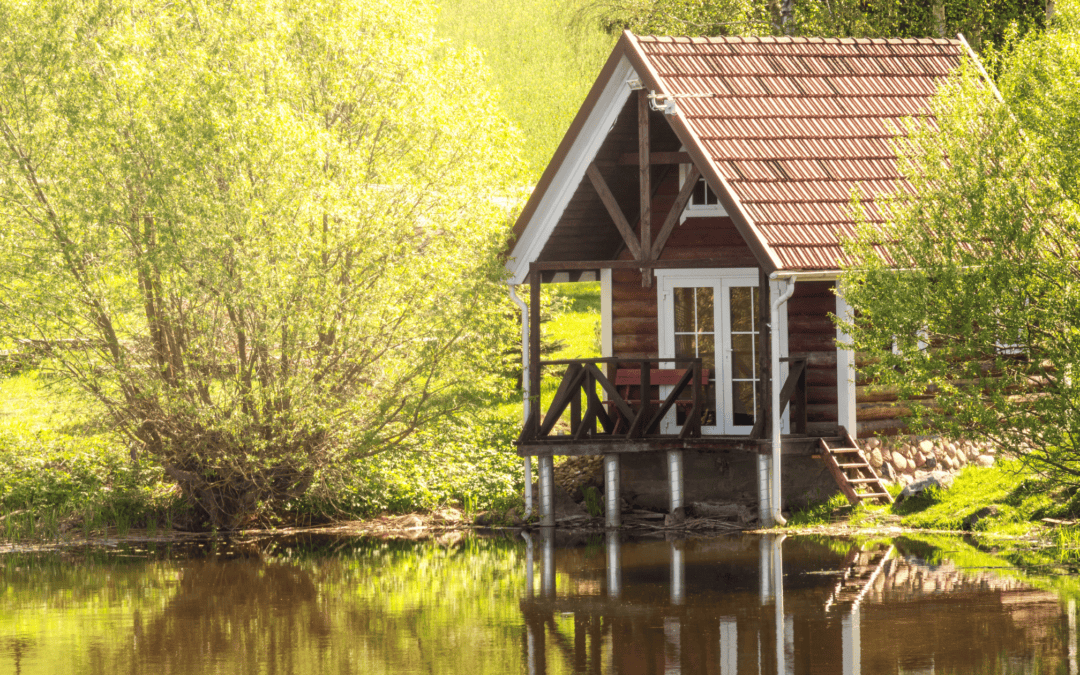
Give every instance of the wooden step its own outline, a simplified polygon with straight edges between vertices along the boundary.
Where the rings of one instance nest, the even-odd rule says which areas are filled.
[[[869,463],[854,439],[846,431],[840,440],[844,444],[833,446],[823,438],[818,439],[822,458],[838,486],[852,505],[857,505],[864,499],[882,500],[887,503],[891,503],[892,499],[882,483],[880,477]],[[855,471],[855,475],[847,475],[849,470]],[[846,460],[842,465],[838,458]]]

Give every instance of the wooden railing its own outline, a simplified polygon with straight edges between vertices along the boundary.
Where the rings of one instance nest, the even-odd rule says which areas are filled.
[[[669,411],[680,402],[680,396],[690,388],[690,408],[677,438],[701,438],[701,415],[705,406],[702,390],[702,359],[653,358],[649,359],[600,358],[592,359],[539,361],[539,366],[565,366],[565,373],[544,415],[540,392],[534,391],[531,398],[530,414],[518,442],[555,439],[564,440],[578,440],[602,438],[621,438],[629,440],[659,437],[659,423]],[[635,367],[640,370],[638,401],[622,395],[600,367],[609,364],[620,368]],[[651,396],[651,378],[654,365],[671,364],[677,369],[678,377],[667,396],[661,402]],[[570,435],[555,435],[551,433],[568,407],[570,411]],[[603,401],[597,391],[598,386],[607,399]]]

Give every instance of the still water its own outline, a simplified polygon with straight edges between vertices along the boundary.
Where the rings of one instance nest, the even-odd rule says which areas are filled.
[[[145,544],[48,553],[0,554],[0,674],[203,673],[441,673],[475,675],[487,673],[865,673],[1077,673],[1076,605],[1057,580],[1026,576],[961,540],[908,538],[862,544],[841,539],[739,536],[678,540],[534,535],[530,537],[461,537],[422,541],[379,541],[315,536],[181,545]]]

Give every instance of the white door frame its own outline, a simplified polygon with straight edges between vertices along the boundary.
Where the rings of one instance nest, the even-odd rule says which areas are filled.
[[[658,345],[660,358],[675,358],[674,313],[674,288],[689,286],[714,288],[714,324],[718,338],[714,344],[717,351],[715,382],[717,421],[716,426],[702,426],[702,433],[706,435],[748,435],[753,428],[749,426],[737,426],[733,424],[731,402],[727,394],[730,388],[731,361],[728,288],[737,287],[759,287],[759,270],[755,268],[699,268],[695,269],[657,269],[658,317]],[[779,322],[781,357],[787,357],[787,303],[780,310]],[[673,410],[662,420],[661,433],[678,433]],[[777,378],[780,387],[786,378],[788,366],[783,362]],[[790,410],[781,419],[783,433],[787,433]],[[660,394],[663,399],[670,391],[671,387],[660,387]]]

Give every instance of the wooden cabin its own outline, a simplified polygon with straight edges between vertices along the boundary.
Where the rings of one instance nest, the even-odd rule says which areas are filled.
[[[550,496],[552,456],[604,455],[608,525],[617,525],[620,494],[665,491],[672,510],[691,501],[755,491],[762,523],[782,522],[781,508],[828,495],[837,488],[885,490],[856,465],[858,440],[902,429],[898,406],[876,394],[857,376],[857,359],[831,318],[849,313],[840,281],[841,237],[855,233],[851,196],[858,193],[868,220],[884,219],[875,199],[905,188],[890,145],[901,118],[930,116],[929,99],[965,54],[975,57],[962,39],[691,38],[638,36],[627,32],[620,39],[519,218],[508,263],[511,287],[528,283],[532,307],[537,307],[542,283],[599,279],[602,287],[602,359],[546,363],[539,359],[539,315],[535,311],[526,319],[526,421],[518,443],[519,455],[540,458],[541,521],[553,525]],[[542,372],[564,373],[553,402],[539,399]],[[570,414],[570,433],[555,433],[556,421]]]

